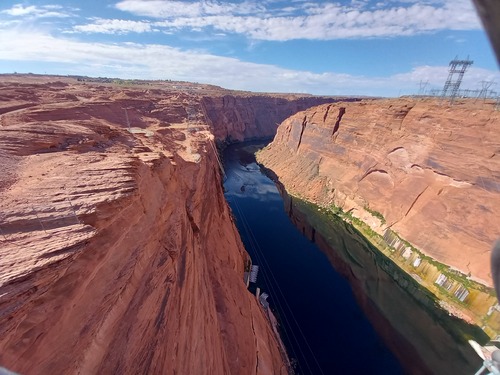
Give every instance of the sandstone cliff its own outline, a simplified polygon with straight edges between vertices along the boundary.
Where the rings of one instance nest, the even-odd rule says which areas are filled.
[[[274,140],[258,157],[259,161],[275,172],[288,191],[325,206],[336,205],[367,223],[380,234],[395,232],[425,254],[462,272],[486,284],[491,285],[489,262],[491,245],[500,233],[498,210],[500,206],[500,131],[500,114],[492,103],[464,101],[452,106],[441,101],[400,99],[396,100],[378,100],[355,103],[340,103],[319,106],[297,114],[282,123]]]
[[[23,374],[83,373],[166,374],[285,374],[286,369],[273,332],[255,298],[247,291],[243,282],[244,267],[248,259],[223,196],[213,133],[220,138],[239,139],[273,134],[265,128],[263,113],[277,103],[259,98],[251,110],[259,115],[240,114],[246,128],[219,128],[217,108],[208,109],[207,99],[189,91],[164,90],[160,87],[118,88],[112,85],[78,84],[69,79],[34,78],[29,82],[4,78],[0,93],[0,165],[2,178],[0,190],[0,364]],[[300,104],[285,104],[287,114]],[[269,118],[276,119],[283,113],[277,111]]]
[[[242,141],[246,139],[273,137],[276,133],[276,129],[281,122],[295,113],[320,104],[333,102],[335,98],[319,97],[315,97],[311,96],[307,97],[288,96],[275,97],[267,95],[261,95],[245,96],[241,97],[229,95],[219,96],[211,95],[213,96],[203,98],[201,104],[206,117],[212,128],[217,139],[232,141]]]

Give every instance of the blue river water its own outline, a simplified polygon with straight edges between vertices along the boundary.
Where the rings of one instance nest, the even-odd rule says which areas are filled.
[[[224,152],[224,164],[227,178],[224,185],[226,198],[231,207],[244,244],[254,263],[259,265],[257,286],[270,295],[268,301],[279,322],[281,335],[297,374],[404,374],[403,368],[378,335],[358,305],[348,281],[334,270],[327,257],[293,225],[284,209],[283,201],[273,181],[266,176],[255,162],[253,153],[258,147],[256,143],[242,143],[228,146]]]

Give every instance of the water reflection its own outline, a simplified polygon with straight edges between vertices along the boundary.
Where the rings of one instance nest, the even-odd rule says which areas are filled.
[[[252,153],[257,147],[253,144],[230,145],[225,151],[224,158],[227,179],[225,183],[226,197],[235,215],[237,224],[246,247],[252,258],[260,267],[259,277],[257,285],[270,294],[269,302],[279,320],[283,340],[291,357],[297,360],[297,374],[399,374],[404,373],[397,361],[377,334],[359,306],[346,279],[333,269],[327,257],[292,224],[283,208],[283,201],[274,183],[263,174],[255,163]]]
[[[281,189],[287,211],[292,222],[306,236],[314,242],[328,258],[333,267],[349,281],[358,302],[383,339],[400,360],[407,372],[414,374],[473,374],[480,366],[479,358],[466,341],[480,332],[477,328],[449,315],[437,305],[433,296],[421,288],[419,284],[390,260],[384,256],[350,225],[308,203],[290,197]]]
[[[282,200],[276,188],[272,182],[266,183],[262,182],[268,178],[261,172],[259,165],[255,161],[253,154],[258,148],[263,144],[257,143],[233,145],[224,153],[224,161],[227,179],[225,183],[226,195],[227,198],[235,197],[242,199],[257,200],[262,202],[271,200],[280,201]]]

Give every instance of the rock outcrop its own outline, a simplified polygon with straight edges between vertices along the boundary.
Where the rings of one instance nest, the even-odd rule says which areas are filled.
[[[281,124],[273,142],[258,155],[258,160],[276,173],[289,192],[325,206],[335,205],[366,222],[381,235],[391,229],[424,253],[487,285],[491,285],[489,261],[491,245],[500,233],[498,210],[500,206],[500,112],[496,111],[493,103],[469,100],[460,101],[451,107],[448,102],[426,99],[400,99],[396,100],[377,100],[355,103],[340,103],[318,106],[292,116]]]
[[[68,78],[32,77],[28,81],[15,77],[4,77],[0,93],[0,165],[1,171],[0,202],[0,365],[23,374],[81,373],[160,374],[285,374],[287,369],[273,332],[255,298],[246,289],[242,276],[248,260],[223,195],[214,137],[237,139],[270,135],[262,119],[263,111],[273,107],[278,99],[258,99],[251,111],[256,115],[240,114],[247,128],[231,127],[232,120],[226,118],[223,129],[219,128],[217,107],[209,109],[207,94],[162,87],[126,87],[81,83]],[[272,121],[300,105],[283,103],[287,110],[273,112]],[[245,96],[242,104],[253,99]]]
[[[298,112],[314,106],[339,100],[331,97],[316,97],[312,96],[300,97],[293,95],[279,97],[266,95],[238,96],[229,95],[219,96],[203,97],[201,104],[206,117],[213,129],[216,138],[231,141],[241,141],[256,138],[262,138],[273,137],[279,124],[285,119]]]

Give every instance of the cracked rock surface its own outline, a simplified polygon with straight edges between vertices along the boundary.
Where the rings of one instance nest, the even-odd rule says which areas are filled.
[[[223,195],[221,177],[214,144],[214,133],[231,134],[231,129],[219,130],[220,122],[206,117],[201,105],[202,95],[225,95],[222,89],[185,84],[129,87],[82,83],[66,77],[16,77],[2,77],[0,91],[0,364],[20,374],[284,374],[286,367],[271,326],[255,298],[246,289],[242,276],[248,259]]]
[[[257,156],[259,161],[275,172],[289,192],[326,206],[334,204],[352,212],[382,235],[388,227],[428,255],[463,272],[486,284],[491,285],[489,260],[491,246],[500,234],[500,112],[495,110],[495,103],[462,99],[451,106],[445,101],[426,99],[387,99],[317,106],[292,116],[280,125],[275,140]],[[368,212],[365,207],[382,214],[386,223],[382,222]]]

